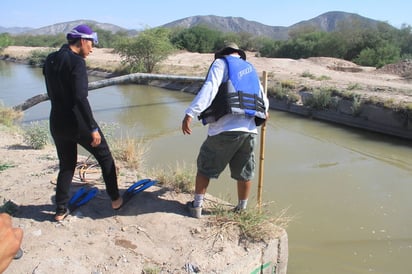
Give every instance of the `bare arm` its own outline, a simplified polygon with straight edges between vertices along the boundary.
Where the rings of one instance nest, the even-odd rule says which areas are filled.
[[[14,228],[12,225],[12,221],[11,216],[3,212],[0,216],[0,273],[4,273],[3,272],[9,265],[18,251],[20,247],[22,241],[23,235],[23,230],[20,228]]]

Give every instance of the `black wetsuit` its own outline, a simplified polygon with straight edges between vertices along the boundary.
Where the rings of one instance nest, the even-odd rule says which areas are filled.
[[[77,161],[77,144],[81,145],[95,157],[101,167],[103,176],[106,186],[106,190],[112,201],[119,198],[119,194],[115,163],[106,140],[98,125],[94,119],[88,99],[88,79],[86,66],[84,58],[72,51],[68,45],[63,45],[60,50],[50,54],[46,59],[43,69],[48,95],[51,101],[50,124],[50,130],[56,147],[59,160],[59,172],[57,180],[56,196],[55,198],[58,209],[66,206],[69,199],[69,192]],[[96,147],[91,146],[92,138],[91,133],[95,130],[99,130],[101,137],[101,144]]]

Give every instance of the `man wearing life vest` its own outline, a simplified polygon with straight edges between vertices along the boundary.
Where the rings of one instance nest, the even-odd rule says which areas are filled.
[[[192,102],[186,110],[182,125],[183,134],[191,134],[191,121],[196,116],[204,125],[208,124],[208,136],[201,146],[197,161],[197,170],[194,200],[187,203],[190,216],[197,218],[201,218],[203,201],[211,178],[217,178],[229,163],[232,178],[237,181],[238,204],[233,210],[238,211],[245,211],[255,171],[255,159],[254,154],[257,137],[257,126],[261,125],[266,119],[269,106],[268,100],[264,92],[257,73],[253,65],[246,61],[246,53],[233,43],[229,43],[216,53],[214,62],[210,66],[205,82]]]

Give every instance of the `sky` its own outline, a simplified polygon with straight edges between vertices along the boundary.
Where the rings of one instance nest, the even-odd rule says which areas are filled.
[[[102,23],[110,23],[128,29],[134,29],[138,30],[160,26],[187,17],[201,15],[213,15],[225,17],[241,17],[250,21],[254,21],[271,26],[290,26],[301,21],[308,20],[330,11],[339,11],[353,13],[372,19],[386,22],[399,29],[403,24],[412,25],[412,1],[408,0],[275,0],[254,0],[248,1],[240,0],[236,1],[228,0],[224,1],[220,0],[126,0],[107,1],[103,0],[64,1],[48,0],[2,0],[0,5],[2,12],[0,18],[0,27],[22,27],[39,28],[59,23],[83,19],[92,20]]]

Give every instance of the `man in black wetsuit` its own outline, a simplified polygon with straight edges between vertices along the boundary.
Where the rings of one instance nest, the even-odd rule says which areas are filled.
[[[67,206],[69,199],[69,192],[77,161],[77,144],[81,145],[94,156],[100,165],[108,194],[111,199],[113,209],[119,209],[123,202],[118,187],[115,163],[105,137],[95,120],[88,99],[88,78],[85,59],[92,51],[93,47],[98,41],[96,33],[87,25],[79,25],[71,30],[66,36],[68,43],[62,46],[59,51],[50,54],[46,59],[43,70],[48,94],[51,102],[50,123],[50,130],[56,147],[59,160],[59,171],[57,182],[55,202],[56,202],[56,210],[55,221],[62,221],[69,213]]]

